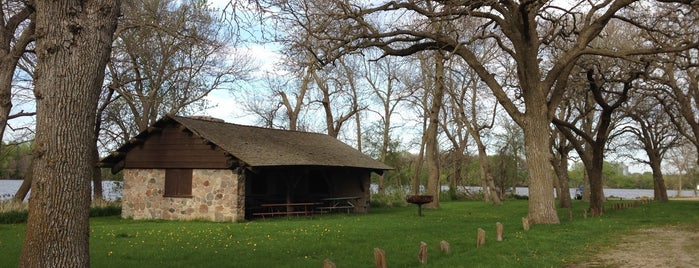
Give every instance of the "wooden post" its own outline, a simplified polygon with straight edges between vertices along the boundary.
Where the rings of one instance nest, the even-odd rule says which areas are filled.
[[[386,257],[385,253],[382,249],[376,248],[374,248],[374,253],[376,265],[376,268],[387,268]]]
[[[527,217],[523,217],[522,220],[523,229],[526,231],[528,231],[530,226],[529,225],[529,221]]]
[[[586,208],[583,212],[583,218],[586,219],[587,219],[587,210]]]
[[[418,255],[418,259],[421,264],[425,264],[427,261],[427,245],[426,243],[421,241],[420,244],[419,254]]]
[[[445,254],[449,254],[450,252],[450,245],[447,241],[443,240],[440,243],[440,247],[441,251],[445,253]]]
[[[479,248],[484,245],[485,241],[485,232],[483,229],[479,228],[478,227],[477,236],[477,248]]]
[[[502,223],[498,222],[496,224],[496,229],[497,241],[503,241],[503,236],[504,228]]]
[[[568,209],[568,220],[571,221],[572,221],[573,218],[572,209]]]
[[[336,265],[329,259],[325,259],[323,262],[323,268],[336,268]]]

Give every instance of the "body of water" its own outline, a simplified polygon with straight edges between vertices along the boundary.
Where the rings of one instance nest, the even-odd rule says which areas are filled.
[[[654,195],[654,189],[610,189],[604,189],[604,193],[605,197],[610,198],[634,199],[648,197],[652,199]],[[459,191],[477,192],[481,191],[482,188],[478,186],[465,186],[459,187]],[[527,187],[517,187],[515,191],[515,195],[528,196],[529,192]],[[696,192],[693,190],[682,190],[679,196],[686,197],[692,197],[696,196]],[[674,197],[678,196],[678,190],[667,190],[668,197]],[[372,193],[376,193],[378,190],[378,186],[372,183],[371,188]],[[570,190],[571,199],[575,197],[576,188],[571,188]],[[447,186],[442,186],[442,191],[446,191],[450,188]],[[410,187],[406,187],[406,192],[410,192]],[[424,187],[421,187],[421,192],[424,192]]]
[[[635,199],[645,197],[653,198],[653,189],[604,189],[605,196],[609,198]],[[21,180],[0,180],[0,201],[11,199],[19,188],[22,182]],[[107,181],[103,181],[103,194],[107,200],[116,200],[121,198],[121,182]],[[528,188],[524,187],[517,187],[515,194],[526,196],[528,195]],[[680,196],[687,197],[693,197],[697,193],[693,190],[683,190],[680,194]],[[464,191],[477,192],[481,190],[481,187],[464,187],[460,189]],[[673,197],[678,196],[678,190],[668,190],[668,196]],[[377,185],[372,184],[371,189],[373,193],[377,192]],[[571,197],[575,197],[575,188],[571,188],[570,193]],[[448,186],[442,186],[444,191],[448,190]]]
[[[11,199],[14,195],[22,183],[22,180],[0,180],[0,201]],[[116,200],[121,198],[121,182],[109,181],[102,181],[103,189],[103,194],[106,200]]]

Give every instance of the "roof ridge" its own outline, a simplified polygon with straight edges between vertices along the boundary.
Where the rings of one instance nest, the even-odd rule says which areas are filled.
[[[173,119],[177,120],[177,118],[190,119],[188,120],[206,121],[212,123],[216,123],[232,125],[244,127],[255,128],[273,131],[289,132],[293,132],[305,134],[310,134],[326,136],[333,137],[325,133],[307,131],[297,130],[292,130],[277,128],[271,128],[263,126],[249,125],[242,124],[230,122],[225,121],[225,120],[213,117],[205,116],[172,116]],[[210,121],[208,118],[215,119]]]

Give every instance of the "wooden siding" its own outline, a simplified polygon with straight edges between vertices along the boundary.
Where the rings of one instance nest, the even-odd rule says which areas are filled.
[[[172,125],[159,132],[151,135],[139,146],[137,146],[128,153],[124,159],[124,168],[189,168],[212,169],[223,169],[231,167],[230,157],[227,157],[222,150],[215,146],[207,143],[202,139],[188,131],[180,129]]]

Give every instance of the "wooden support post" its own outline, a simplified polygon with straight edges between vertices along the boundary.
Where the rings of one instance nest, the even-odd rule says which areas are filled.
[[[325,259],[323,262],[323,268],[336,268],[336,265],[329,259]]]
[[[502,223],[498,222],[496,224],[496,229],[497,241],[503,241],[503,236],[504,228]]]
[[[376,268],[387,268],[386,257],[385,253],[382,249],[376,248],[374,248],[374,254],[375,258]]]
[[[522,220],[523,229],[526,231],[528,231],[530,226],[529,223],[529,221],[527,217],[523,217]]]
[[[421,264],[425,264],[427,261],[427,245],[426,243],[421,241],[419,250],[418,259]]]
[[[445,254],[449,254],[450,252],[450,245],[447,241],[443,240],[440,243],[440,247],[441,251],[445,253]]]
[[[587,210],[586,208],[583,212],[583,218],[586,219],[587,219]]]
[[[477,248],[479,248],[484,245],[485,241],[485,230],[478,228],[477,235]]]

